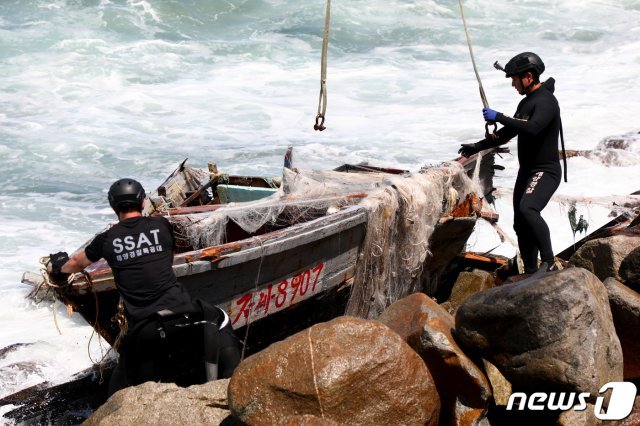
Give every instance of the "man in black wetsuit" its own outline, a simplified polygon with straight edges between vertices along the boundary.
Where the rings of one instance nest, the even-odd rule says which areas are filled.
[[[462,144],[459,154],[468,157],[482,150],[502,145],[517,135],[518,160],[520,165],[513,193],[514,226],[518,239],[518,245],[525,269],[525,273],[532,273],[541,270],[547,271],[555,268],[549,228],[540,214],[560,184],[561,174],[558,152],[558,137],[561,130],[560,107],[553,93],[555,80],[551,77],[541,84],[539,77],[546,68],[536,53],[524,52],[511,59],[503,70],[512,80],[512,85],[520,95],[526,96],[519,104],[513,118],[488,108],[483,108],[483,115],[486,121],[500,123],[504,126],[496,132],[496,137],[488,137],[474,144]],[[538,251],[542,262],[539,268],[537,263]]]
[[[88,246],[69,259],[67,253],[61,252],[51,255],[48,267],[50,279],[57,282],[65,282],[70,273],[78,272],[103,257],[112,269],[115,282],[125,308],[128,330],[120,348],[120,358],[109,385],[109,395],[124,387],[161,379],[172,366],[167,360],[179,358],[175,354],[180,350],[205,355],[207,379],[229,377],[240,360],[240,352],[226,312],[199,301],[192,302],[191,297],[177,280],[172,267],[175,242],[173,230],[168,220],[163,217],[143,217],[142,212],[146,194],[141,184],[132,179],[120,179],[111,186],[108,196],[110,205],[118,216],[119,222],[94,238]]]

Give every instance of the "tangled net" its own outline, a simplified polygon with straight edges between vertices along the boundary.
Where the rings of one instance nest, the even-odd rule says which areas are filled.
[[[273,195],[255,201],[212,206],[210,211],[167,216],[174,226],[179,246],[186,250],[202,249],[261,234],[318,218],[356,203],[367,212],[366,235],[355,266],[355,275],[346,314],[366,318],[376,318],[391,303],[421,289],[425,261],[430,256],[429,241],[439,220],[447,215],[471,193],[484,193],[467,175],[463,167],[458,162],[447,162],[431,167],[425,167],[416,173],[394,174],[375,172],[362,173],[285,169],[280,187]],[[161,186],[163,194],[154,193],[150,196],[152,208],[145,213],[167,211],[185,199],[190,191],[200,187],[211,178],[211,173],[182,167],[176,172]]]
[[[420,172],[404,177],[394,176],[388,178],[389,183],[362,201],[368,212],[367,232],[356,267],[355,278],[350,299],[347,308],[347,314],[365,318],[377,318],[387,306],[399,299],[420,290],[423,268],[429,252],[429,240],[440,218],[450,213],[460,201],[475,190],[475,186],[458,163],[451,162],[432,168],[423,168]]]

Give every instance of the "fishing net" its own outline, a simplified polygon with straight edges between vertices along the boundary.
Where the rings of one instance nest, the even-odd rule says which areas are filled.
[[[347,314],[367,318],[376,318],[388,305],[405,296],[421,290],[423,270],[429,252],[429,240],[439,220],[444,216],[449,215],[454,208],[472,192],[477,191],[475,184],[468,178],[463,169],[458,163],[450,162],[437,167],[423,168],[420,172],[404,177],[387,177],[388,184],[362,201],[369,213],[366,236],[356,268],[355,278],[350,299],[347,308]]]
[[[272,195],[259,200],[221,205],[214,210],[200,213],[182,214],[170,217],[171,222],[175,225],[177,238],[186,245],[196,249],[208,247],[259,234],[315,219],[342,208],[356,203],[370,191],[380,185],[384,178],[381,173],[361,175],[354,174],[347,176],[343,173],[335,172],[303,171],[284,169],[282,183],[279,190]],[[230,229],[234,230],[235,237],[228,235]],[[238,226],[231,229],[230,223]]]
[[[430,254],[429,240],[439,220],[448,214],[472,192],[482,193],[467,176],[462,166],[456,162],[448,162],[431,167],[426,167],[416,173],[393,174],[378,172],[350,173],[331,171],[284,169],[281,186],[274,194],[260,200],[211,206],[209,211],[168,216],[176,230],[177,239],[186,250],[200,249],[239,240],[315,219],[356,203],[367,212],[366,236],[355,266],[355,276],[346,314],[367,318],[376,318],[384,308],[398,299],[421,289],[425,261]]]

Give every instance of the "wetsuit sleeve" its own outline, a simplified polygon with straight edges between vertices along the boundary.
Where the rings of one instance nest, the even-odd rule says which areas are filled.
[[[517,132],[515,129],[507,127],[503,127],[496,131],[497,138],[493,139],[493,138],[488,139],[486,138],[478,142],[478,146],[480,150],[484,150],[502,145],[506,143],[514,137],[517,136]]]
[[[103,257],[103,249],[106,238],[106,233],[101,233],[95,237],[93,241],[85,248],[85,254],[90,261],[95,262]]]
[[[496,121],[507,127],[514,129],[518,132],[521,131],[532,135],[536,135],[546,128],[551,121],[558,115],[558,109],[554,106],[547,102],[548,103],[537,103],[533,116],[528,120],[517,119],[512,117],[507,116],[501,113],[497,113],[496,117]]]

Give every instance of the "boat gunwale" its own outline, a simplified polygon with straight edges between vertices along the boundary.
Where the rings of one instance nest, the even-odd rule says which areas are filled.
[[[177,277],[229,267],[264,256],[271,255],[308,244],[366,223],[368,215],[366,209],[360,205],[347,206],[339,211],[306,222],[295,224],[283,229],[225,244],[203,248],[175,255],[173,267]],[[89,287],[98,291],[103,291],[115,286],[111,269],[103,258],[89,267],[86,274],[78,275],[70,284],[74,291],[80,292]],[[317,232],[324,228],[328,230],[324,233]],[[89,282],[86,275],[90,276]]]

